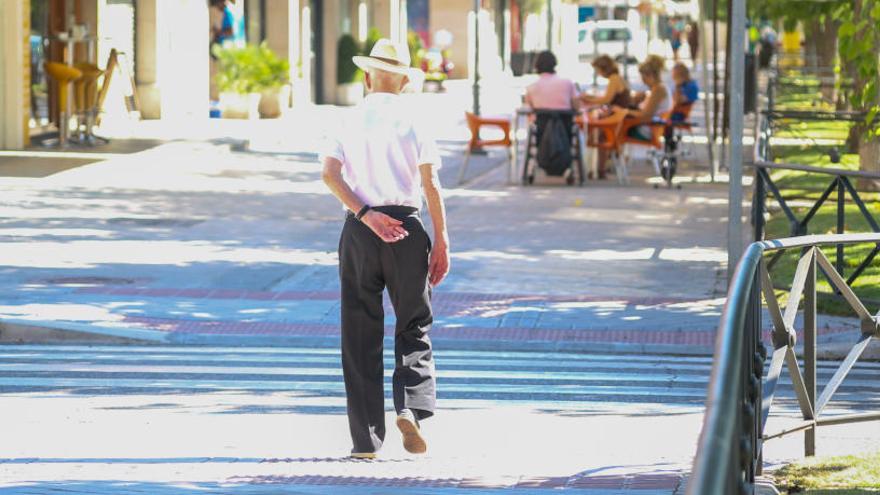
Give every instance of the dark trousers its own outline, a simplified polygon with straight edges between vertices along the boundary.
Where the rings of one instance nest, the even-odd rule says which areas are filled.
[[[339,245],[339,266],[341,286],[341,339],[343,372],[347,397],[347,408],[350,430],[354,445],[353,452],[375,452],[381,447],[385,434],[383,347],[384,327],[383,290],[387,287],[396,316],[395,337],[395,367],[392,380],[394,405],[397,412],[405,408],[411,409],[419,420],[433,415],[435,404],[435,373],[431,342],[427,334],[433,322],[428,279],[428,267],[431,242],[415,208],[396,206],[374,208],[401,221],[409,234],[405,239],[394,243],[385,243],[366,226],[349,213],[346,218]]]

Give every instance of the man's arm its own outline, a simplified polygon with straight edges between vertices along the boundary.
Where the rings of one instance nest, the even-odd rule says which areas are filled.
[[[447,232],[445,206],[441,194],[441,186],[432,164],[422,164],[419,169],[427,205],[434,229],[434,240],[429,262],[429,280],[432,286],[438,286],[448,273],[450,267],[449,256],[449,238]]]
[[[342,177],[342,163],[337,159],[330,157],[325,157],[322,175],[323,181],[334,195],[351,211],[357,213],[366,205],[351,189]],[[409,234],[402,226],[402,222],[377,211],[369,210],[360,220],[384,241],[389,243],[400,241]]]

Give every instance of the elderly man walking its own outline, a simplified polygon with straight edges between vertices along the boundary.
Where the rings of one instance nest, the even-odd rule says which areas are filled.
[[[356,56],[352,61],[364,70],[367,93],[364,102],[340,123],[323,156],[323,180],[347,211],[339,245],[339,269],[341,285],[341,330],[342,362],[353,457],[373,459],[385,439],[383,347],[384,326],[383,291],[387,287],[397,320],[395,328],[395,367],[392,380],[394,406],[405,449],[412,453],[426,453],[427,447],[419,422],[433,415],[436,391],[435,369],[428,332],[432,325],[431,288],[441,282],[449,270],[449,246],[444,208],[437,171],[441,164],[435,141],[413,121],[406,98],[399,95],[416,69],[411,69],[408,48],[384,39],[376,43],[369,56]],[[434,229],[434,246],[418,215],[423,202],[423,192]]]

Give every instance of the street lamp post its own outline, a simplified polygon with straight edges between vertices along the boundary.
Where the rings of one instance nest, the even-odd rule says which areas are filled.
[[[480,39],[480,32],[479,17],[481,4],[481,0],[474,0],[474,37],[475,41],[474,46],[474,70],[473,93],[473,113],[476,115],[480,115],[480,71],[479,67]]]
[[[743,137],[745,61],[744,57],[745,35],[745,0],[732,0],[730,60],[727,61],[729,78],[730,98],[729,114],[730,118],[729,181],[728,247],[728,281],[733,273],[743,250],[742,221],[742,203],[743,199],[742,180],[743,165],[742,154],[743,149],[742,142]]]

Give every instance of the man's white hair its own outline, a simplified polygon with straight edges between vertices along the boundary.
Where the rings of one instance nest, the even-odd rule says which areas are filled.
[[[376,68],[371,68],[369,71],[373,91],[391,91],[396,92],[400,90],[405,75]]]

